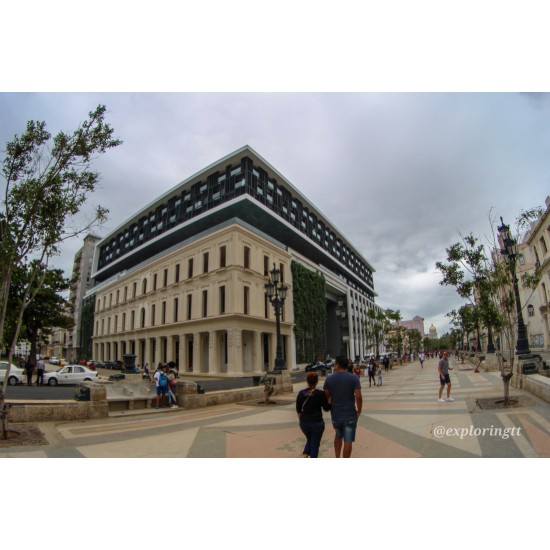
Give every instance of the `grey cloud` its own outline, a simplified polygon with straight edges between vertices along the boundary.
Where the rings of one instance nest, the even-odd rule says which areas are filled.
[[[524,94],[195,94],[0,94],[0,145],[23,130],[28,118],[46,120],[52,133],[60,129],[72,130],[98,102],[108,105],[109,120],[125,145],[99,159],[95,165],[102,175],[101,189],[91,198],[91,203],[108,206],[112,215],[103,232],[113,229],[140,208],[187,177],[246,143],[252,146],[310,199],[347,237],[375,268],[375,285],[380,305],[400,309],[406,317],[422,316],[442,333],[448,329],[444,314],[461,304],[452,290],[438,286],[436,278],[431,286],[411,287],[411,280],[422,281],[435,271],[435,261],[444,259],[445,248],[469,232],[481,235],[487,232],[489,210],[511,222],[522,209],[543,204],[548,192],[550,129],[547,97]],[[69,270],[76,245],[70,244],[58,261]]]

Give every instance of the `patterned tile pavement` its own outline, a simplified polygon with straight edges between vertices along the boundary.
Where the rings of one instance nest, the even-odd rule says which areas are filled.
[[[425,362],[423,370],[418,362],[397,367],[384,375],[382,387],[368,387],[368,379],[362,378],[363,410],[359,423],[352,456],[366,458],[403,458],[550,457],[550,405],[531,395],[533,405],[510,409],[481,410],[476,404],[476,399],[501,396],[502,384],[498,373],[477,373],[453,360],[451,373],[453,402],[438,403],[437,361],[433,359]],[[296,458],[301,456],[304,438],[298,426],[294,405],[296,394],[304,385],[296,384],[293,393],[275,398],[277,404],[267,407],[256,402],[217,406],[198,410],[150,411],[137,415],[122,415],[103,420],[67,423],[38,423],[48,445],[0,447],[0,458],[16,457],[160,458]],[[333,430],[328,413],[320,452],[320,457],[333,458]],[[512,388],[512,395],[530,395]]]

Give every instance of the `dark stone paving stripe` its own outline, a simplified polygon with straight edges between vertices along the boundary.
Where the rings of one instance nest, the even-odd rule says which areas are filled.
[[[498,436],[482,435],[477,438],[482,452],[482,456],[488,458],[519,458],[524,456],[514,441],[512,436],[507,439]],[[504,429],[504,426],[495,413],[489,412],[482,414],[477,414],[471,415],[472,421],[473,428],[500,428]]]
[[[247,417],[260,412],[256,409],[249,411],[240,411],[236,413],[229,413],[226,415],[214,418],[209,417],[187,422],[182,417],[182,422],[165,426],[152,426],[139,430],[129,432],[107,433],[94,434],[93,436],[84,436],[67,439],[70,445],[76,447],[90,445],[125,441],[129,439],[137,439],[150,436],[176,433],[185,430],[203,426],[215,422],[223,422],[228,420]]]
[[[219,429],[209,428],[201,428],[198,432],[188,453],[186,458],[225,458],[227,453],[226,448],[226,432]]]
[[[359,423],[361,426],[377,434],[420,454],[425,458],[480,458],[474,454],[429,438],[420,436],[372,418],[361,416]]]

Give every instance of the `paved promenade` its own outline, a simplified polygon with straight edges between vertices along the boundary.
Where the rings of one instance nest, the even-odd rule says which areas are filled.
[[[498,373],[476,373],[467,365],[462,365],[453,358],[451,364],[452,396],[456,401],[441,403],[437,401],[438,386],[437,363],[435,359],[426,361],[422,370],[418,362],[397,367],[384,375],[382,387],[369,387],[367,378],[362,376],[363,409],[353,450],[353,457],[376,458],[390,457],[403,458],[550,457],[550,404],[520,390],[511,389],[511,396],[524,398],[525,403],[519,408],[483,410],[477,406],[477,399],[496,398],[502,395],[502,384]],[[149,410],[139,414],[123,413],[103,420],[63,423],[42,422],[37,424],[48,442],[44,445],[7,447],[0,443],[0,458],[14,457],[163,458],[230,458],[296,458],[301,456],[304,438],[298,426],[294,405],[296,394],[305,384],[294,384],[294,393],[275,397],[275,405],[265,406],[257,401],[191,410]],[[333,429],[326,413],[326,427],[319,456],[333,458]]]

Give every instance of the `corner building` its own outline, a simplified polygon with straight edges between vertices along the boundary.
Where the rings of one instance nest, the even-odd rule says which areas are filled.
[[[293,329],[293,300],[291,263],[295,261],[324,275],[326,286],[327,322],[318,355],[338,355],[342,346],[350,357],[366,355],[365,322],[367,309],[374,308],[373,268],[326,218],[280,173],[249,147],[245,146],[184,181],[141,210],[97,244],[94,259],[94,288],[86,295],[94,310],[93,355],[95,360],[117,360],[127,353],[135,354],[139,365],[175,360],[181,372],[218,376],[238,376],[264,372],[273,368],[276,350],[276,326],[273,308],[265,295],[265,284],[274,265],[279,269],[288,291],[281,318],[282,348],[288,370],[296,365],[296,350]],[[347,315],[344,323],[335,315],[339,297],[344,300]]]

